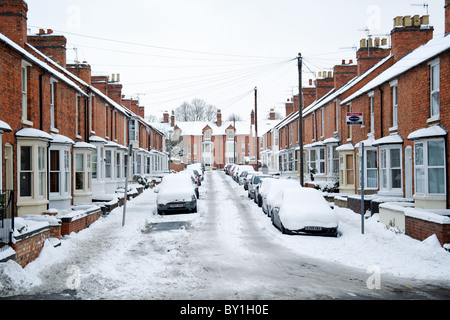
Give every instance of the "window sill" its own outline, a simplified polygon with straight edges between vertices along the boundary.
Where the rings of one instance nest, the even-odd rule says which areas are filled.
[[[431,117],[427,119],[427,123],[431,123],[436,122],[440,120],[440,115],[438,114],[439,115],[431,116]]]
[[[22,119],[22,124],[29,126],[33,126],[34,125],[33,122],[25,119]]]
[[[389,132],[397,132],[398,130],[398,126],[394,126],[390,128],[389,127]]]

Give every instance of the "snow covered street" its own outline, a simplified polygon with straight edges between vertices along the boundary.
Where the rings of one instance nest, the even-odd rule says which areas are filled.
[[[156,195],[151,189],[127,203],[126,226],[122,227],[122,208],[117,208],[87,229],[63,238],[61,246],[54,248],[48,243],[38,258],[23,269],[13,261],[0,264],[0,297],[61,293],[72,289],[77,299],[299,299],[450,299],[450,255],[431,238],[421,242],[386,229],[375,216],[365,221],[365,235],[360,235],[360,216],[347,209],[335,208],[339,218],[340,238],[293,236],[281,234],[256,204],[248,199],[245,190],[222,172],[208,172],[200,189],[198,213],[157,216],[155,204]]]

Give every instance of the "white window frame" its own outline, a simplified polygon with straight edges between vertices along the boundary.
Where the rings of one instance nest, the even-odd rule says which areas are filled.
[[[205,130],[204,137],[205,140],[211,140],[211,130]]]
[[[429,63],[430,69],[430,117],[429,121],[439,120],[440,114],[440,59],[438,58]],[[433,77],[435,70],[438,73],[437,78]],[[435,101],[434,96],[437,96],[437,106]],[[434,80],[438,80],[436,84]]]
[[[37,201],[42,202],[47,202],[47,178],[48,174],[47,169],[48,145],[48,141],[25,139],[27,140],[18,140],[17,153],[17,165],[18,174],[17,178],[18,186],[18,207],[25,202],[33,202]],[[30,173],[30,181],[31,185],[30,189],[31,193],[30,195],[22,196],[21,191],[21,172],[26,172]],[[29,170],[22,170],[22,147],[31,147],[30,153],[31,161]]]
[[[338,151],[336,151],[337,146],[338,148],[338,144],[333,143],[331,144],[327,144],[326,147],[326,154],[327,168],[326,168],[328,177],[329,176],[334,176],[338,177],[339,173],[339,155]]]
[[[28,118],[28,94],[29,80],[28,82],[29,74],[29,69],[33,66],[28,62],[22,59],[21,64],[21,82],[22,104],[22,123],[29,125],[33,125],[33,124]]]
[[[308,174],[311,173],[311,168],[315,169],[316,171],[315,175],[325,175],[326,173],[326,150],[325,146],[317,146],[319,147],[315,147],[308,149]],[[313,160],[312,154],[314,154],[314,158]]]
[[[392,102],[392,127],[390,128],[391,132],[393,130],[397,130],[398,128],[398,80],[396,79],[392,81],[391,80],[390,84],[392,92]]]
[[[91,168],[92,154],[95,150],[79,148],[74,148],[73,154],[74,168],[74,184],[73,188],[74,192],[74,195],[86,194],[92,191],[92,172]],[[83,180],[83,188],[77,190],[77,173],[81,173]],[[78,154],[83,160],[83,162],[81,170],[78,166],[77,159]]]
[[[50,82],[50,130],[53,132],[59,133],[58,132],[56,125],[56,116],[55,112],[56,100],[56,86],[57,80],[51,77]]]
[[[428,139],[426,140],[418,140],[414,142],[414,176],[415,194],[426,195],[440,195],[438,196],[446,195],[447,178],[446,173],[446,160],[445,139]],[[428,154],[430,142],[438,142],[443,144],[444,151],[443,154],[444,158],[442,159],[443,165],[430,165],[429,162],[429,154]],[[443,193],[434,193],[430,192],[429,175],[429,171],[433,169],[442,169],[443,173],[442,176],[444,180],[443,183]],[[418,188],[419,183],[418,180],[419,176],[423,176],[423,189]],[[422,157],[421,162],[418,161],[419,151],[418,145],[422,145]],[[423,175],[419,175],[419,170],[423,170]]]
[[[377,190],[378,188],[378,159],[379,161],[378,154],[378,149],[374,147],[367,147],[365,148],[364,149],[364,167],[365,171],[364,176],[364,181],[365,189],[370,189]],[[372,152],[375,152],[375,166],[373,166],[369,167],[369,159],[368,154]],[[374,172],[375,176],[374,180],[369,179],[369,172]],[[375,184],[369,184],[369,180],[371,182],[375,182]]]
[[[379,180],[380,178],[379,186],[380,192],[384,192],[395,193],[403,196],[403,161],[402,146],[397,144],[392,144],[390,145],[383,145],[379,147],[379,164],[378,162],[379,170]],[[393,170],[400,170],[400,187],[393,187],[393,183],[394,179],[392,178]],[[400,166],[392,166],[391,152],[396,149],[399,153],[399,162]]]
[[[52,192],[49,188],[50,196],[51,200],[56,200],[62,197],[66,197],[71,195],[70,181],[71,177],[71,167],[70,160],[71,162],[70,146],[52,145],[50,148],[50,155],[52,151],[59,152],[59,171],[52,171],[51,156],[50,159],[50,170],[49,177],[52,172],[59,172],[59,192]]]

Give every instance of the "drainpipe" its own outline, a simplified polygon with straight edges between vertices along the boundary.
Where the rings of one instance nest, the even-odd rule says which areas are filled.
[[[90,103],[91,95],[90,97],[91,89],[90,87],[87,87],[87,95],[88,95],[85,101],[85,141],[88,142],[89,142],[90,130]]]
[[[381,133],[380,137],[384,136],[383,135],[383,99],[384,93],[380,85],[378,88],[380,92],[380,133]]]
[[[39,98],[40,116],[40,130],[43,130],[43,78],[46,74],[46,70],[44,70],[39,76]]]

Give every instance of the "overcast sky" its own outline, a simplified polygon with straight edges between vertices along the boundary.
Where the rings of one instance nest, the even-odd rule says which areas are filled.
[[[225,118],[234,111],[247,120],[254,105],[254,88],[258,87],[258,116],[265,117],[271,108],[284,115],[284,102],[298,92],[297,54],[301,52],[304,59],[303,74],[304,84],[315,77],[316,71],[329,70],[344,59],[356,61],[354,46],[359,46],[359,40],[368,34],[364,29],[369,28],[372,35],[381,37],[391,31],[394,17],[428,13],[423,1],[405,0],[382,0],[378,1],[358,0],[182,0],[28,0],[28,24],[31,33],[37,33],[39,28],[52,29],[58,34],[64,34],[68,40],[68,60],[88,61],[94,74],[119,74],[125,96],[140,99],[140,104],[146,107],[146,113],[162,118],[162,112],[174,110],[184,101],[200,98],[222,110]],[[442,34],[444,29],[444,0],[427,0],[431,24],[435,29],[435,35]]]

